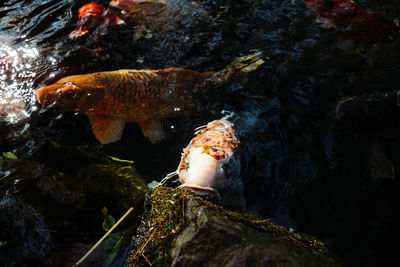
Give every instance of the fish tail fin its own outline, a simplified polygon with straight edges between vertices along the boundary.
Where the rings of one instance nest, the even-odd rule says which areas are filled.
[[[254,50],[253,53],[248,55],[237,58],[236,60],[231,63],[224,69],[223,70],[216,73],[219,78],[223,81],[227,81],[236,74],[241,73],[247,73],[255,70],[266,61],[263,60],[264,56],[262,52],[258,50]]]

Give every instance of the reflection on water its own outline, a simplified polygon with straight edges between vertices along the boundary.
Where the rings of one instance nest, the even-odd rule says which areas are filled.
[[[32,70],[34,62],[39,56],[39,51],[34,45],[27,43],[25,44],[13,45],[9,36],[0,35],[0,116],[7,121],[11,123],[19,122],[27,118],[29,113],[35,109],[34,104],[35,101],[33,83],[34,85],[34,79],[37,74]],[[26,106],[28,107],[26,111]]]

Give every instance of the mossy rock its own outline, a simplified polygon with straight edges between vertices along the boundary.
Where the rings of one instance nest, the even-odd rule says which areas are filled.
[[[119,210],[123,211],[132,206],[136,208],[136,211],[142,210],[144,196],[147,191],[147,186],[141,176],[137,172],[135,168],[131,166],[125,166],[118,164],[94,164],[80,169],[76,177],[80,179],[88,195],[95,201],[103,203],[106,205],[109,200],[113,199],[111,210]]]
[[[325,247],[324,244],[315,238],[306,234],[294,233],[283,227],[275,225],[268,220],[260,218],[251,214],[233,212],[181,189],[163,188],[158,188],[148,193],[145,204],[146,209],[142,224],[139,228],[137,237],[133,238],[130,252],[127,262],[127,266],[145,266],[149,263],[153,266],[196,266],[200,264],[206,266],[254,266],[261,263],[271,263],[275,266],[343,266]]]

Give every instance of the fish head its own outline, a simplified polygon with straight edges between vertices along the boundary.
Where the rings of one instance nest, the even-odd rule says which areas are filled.
[[[178,169],[179,179],[182,184],[181,187],[194,191],[198,193],[201,188],[203,193],[205,192],[209,192],[212,190],[203,190],[207,188],[212,188],[216,185],[218,180],[219,180],[224,176],[223,171],[221,168],[220,161],[211,156],[204,152],[204,147],[189,147],[189,148],[184,155],[184,169],[180,166]]]
[[[86,75],[79,75],[69,76],[62,79],[53,84],[41,88],[36,91],[36,95],[38,102],[42,105],[42,109],[45,108],[54,106],[65,110],[86,113],[95,107],[105,96],[104,86],[99,85],[91,73]]]

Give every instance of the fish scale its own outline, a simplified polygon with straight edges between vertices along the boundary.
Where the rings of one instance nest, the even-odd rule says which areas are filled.
[[[125,113],[128,118],[133,116],[138,120],[157,105],[159,113],[170,114],[177,111],[173,107],[180,106],[187,108],[194,106],[191,103],[193,96],[186,89],[187,83],[176,83],[175,70],[171,70],[167,77],[163,74],[159,74],[155,72],[145,71],[121,70],[116,73],[113,72],[105,73],[104,77],[97,77],[98,81],[105,86],[107,107],[111,112]],[[194,81],[192,88],[199,87],[196,83],[197,77],[194,79],[188,79]],[[130,99],[129,103],[126,99]],[[156,113],[155,117],[159,117]]]

